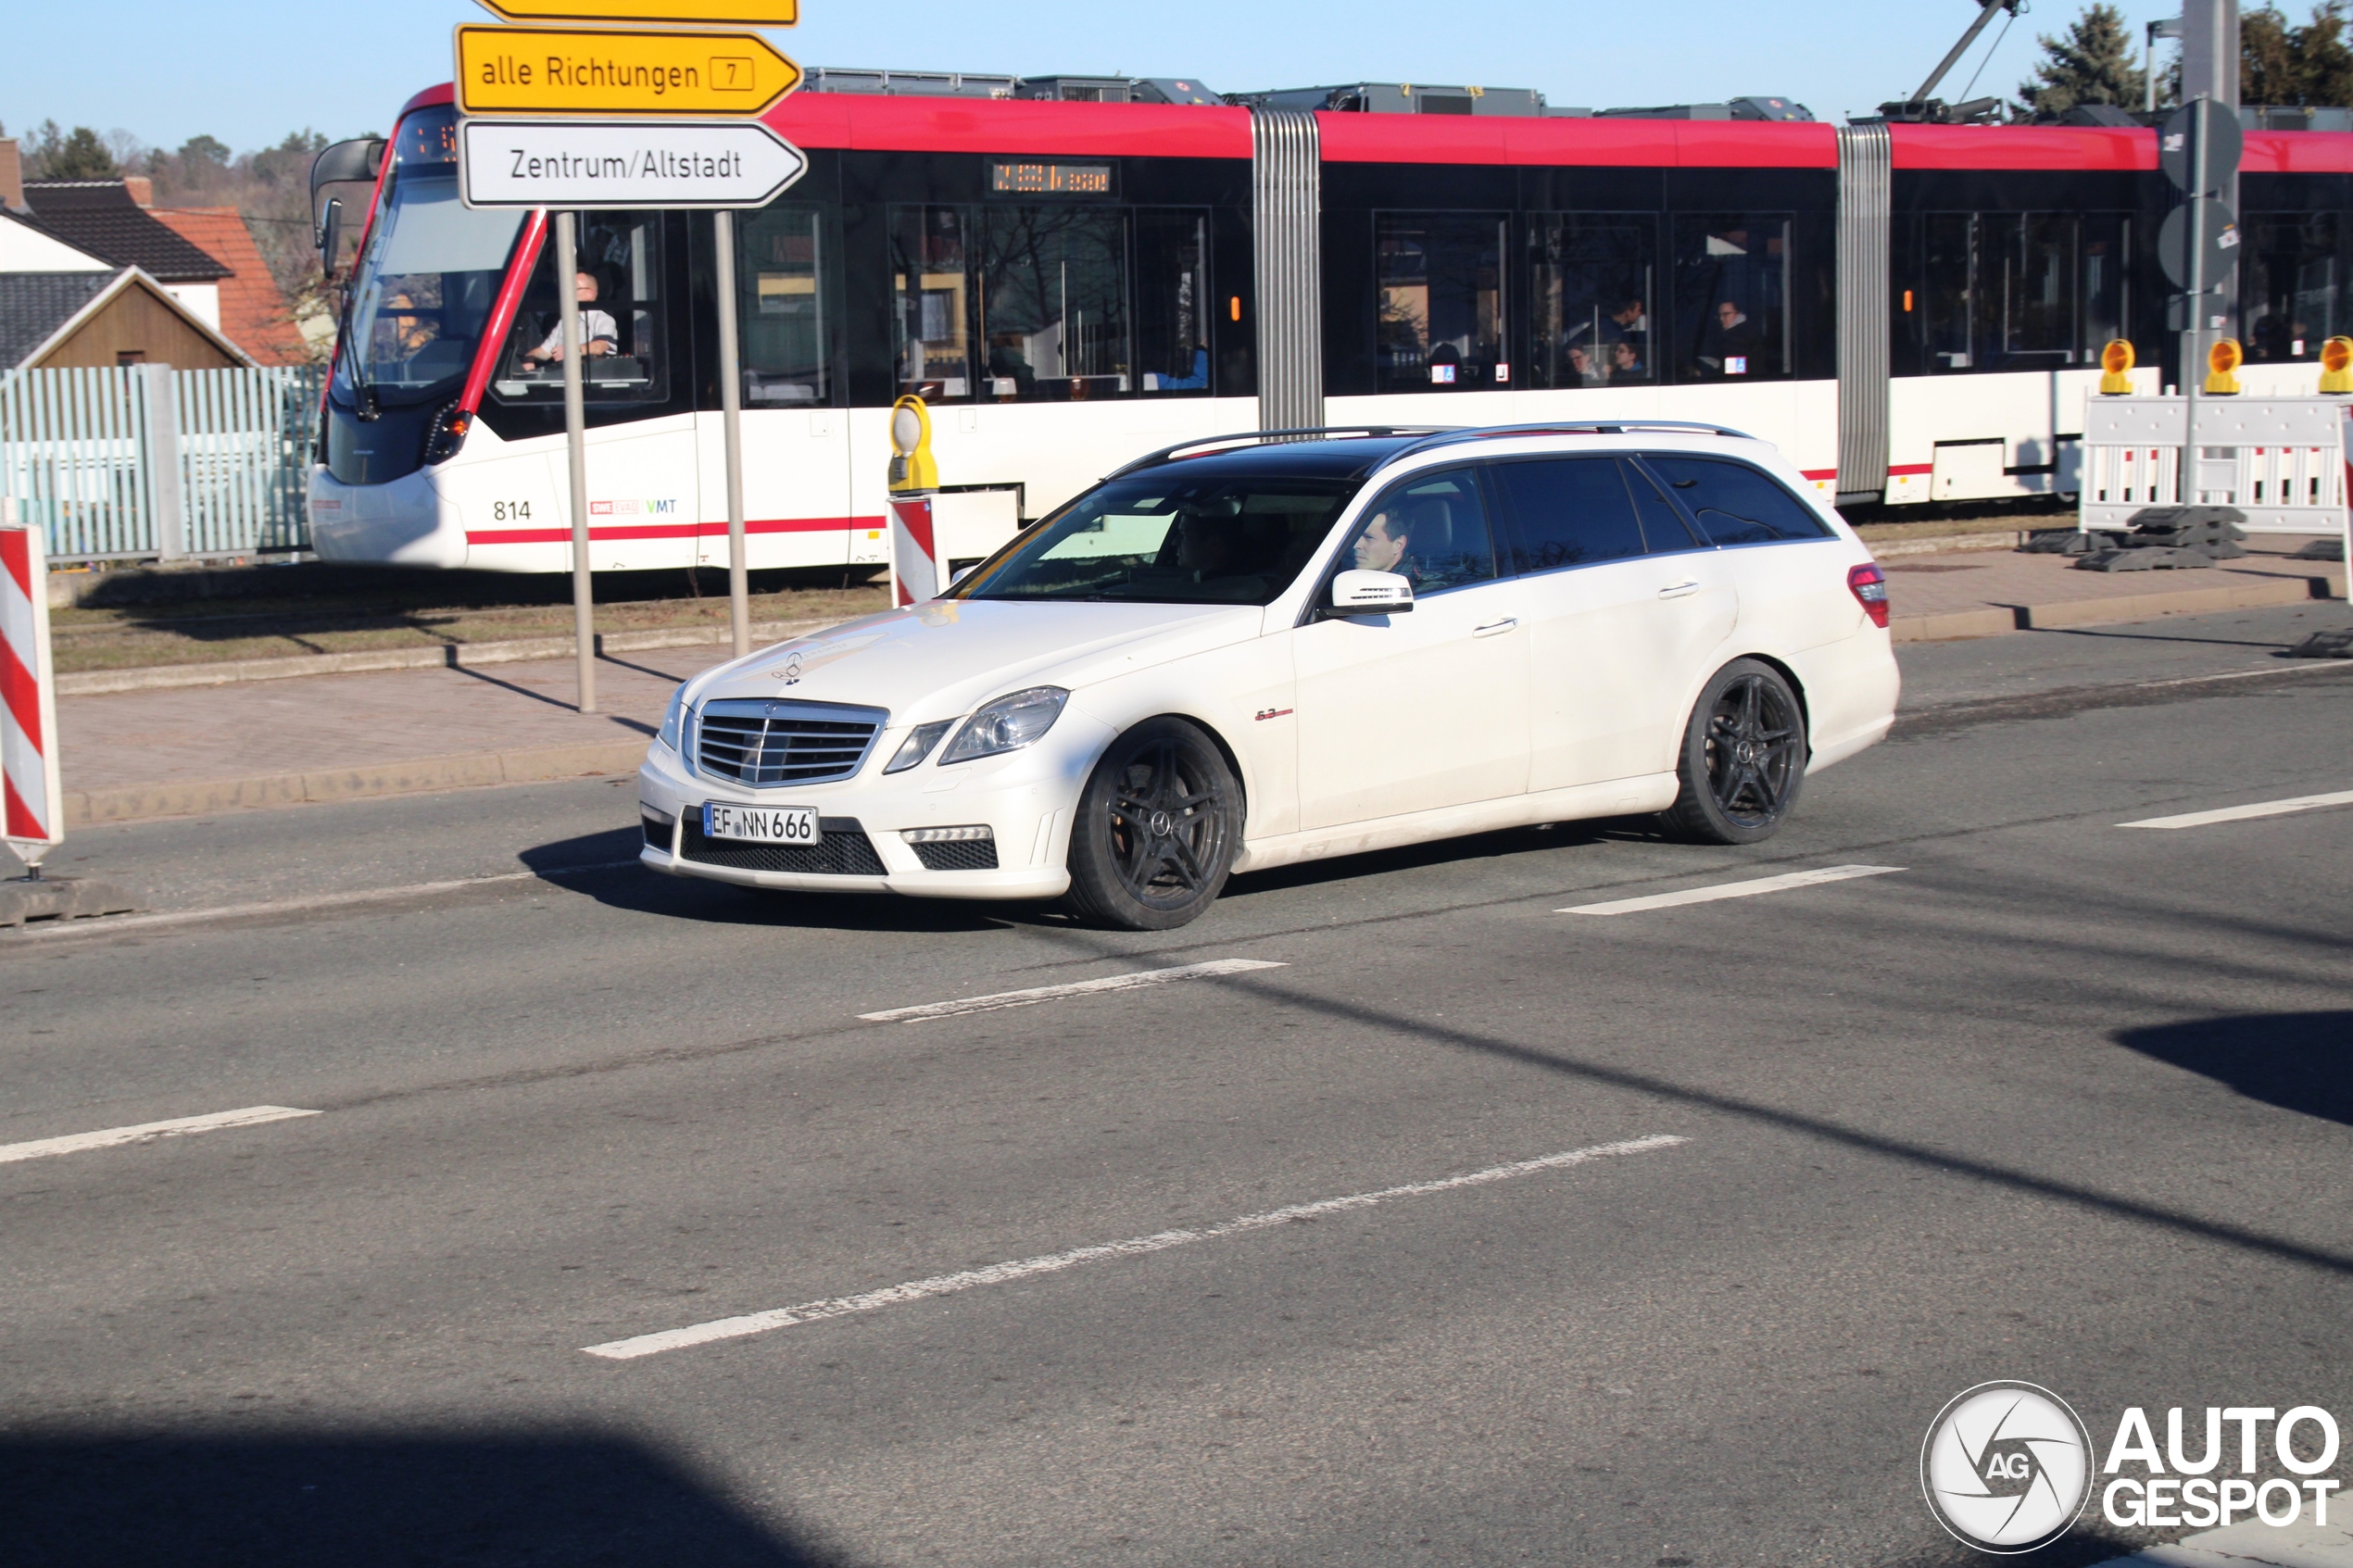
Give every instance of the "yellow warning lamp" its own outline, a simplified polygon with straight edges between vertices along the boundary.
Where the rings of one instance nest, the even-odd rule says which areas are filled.
[[[2099,394],[2105,395],[2126,395],[2133,391],[2127,373],[2134,367],[2135,356],[2132,344],[2126,340],[2110,340],[2102,350],[2101,360],[2103,373],[2098,388]]]
[[[2242,390],[2233,373],[2244,361],[2242,345],[2235,340],[2223,338],[2212,345],[2208,355],[2209,372],[2203,384],[2203,393],[2212,395],[2237,395]]]
[[[2322,370],[2319,390],[2322,394],[2353,394],[2353,337],[2334,336],[2326,340],[2321,350],[2320,360]]]
[[[936,490],[938,483],[937,465],[930,450],[931,422],[923,398],[909,395],[899,399],[893,407],[888,429],[894,455],[889,469],[889,489],[895,494]]]

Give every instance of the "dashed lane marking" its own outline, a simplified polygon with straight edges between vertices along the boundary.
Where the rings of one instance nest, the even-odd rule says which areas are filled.
[[[1196,1229],[1177,1229],[926,1278],[861,1294],[829,1298],[589,1346],[584,1353],[623,1361],[715,1341],[744,1336],[1062,1271],[1094,1262],[1146,1254],[1409,1198],[1499,1182],[1612,1157],[1665,1149],[1689,1141],[1680,1135],[1655,1135],[1490,1167],[1471,1173],[1273,1210]]]
[[[1077,996],[1149,987],[1186,980],[1206,978],[1285,966],[1277,961],[1228,959],[1112,976],[1082,982],[992,994],[932,1004],[899,1008],[858,1015],[862,1021],[881,1022],[912,1022],[977,1012],[1028,1006]]]
[[[58,1137],[0,1146],[0,1164],[182,1135],[320,1115],[319,1110],[274,1106],[256,1106],[215,1113],[101,1130]]]
[[[1770,877],[1561,909],[1556,913],[1610,916],[1774,893],[1824,884],[1903,872],[1907,868],[1857,864],[1849,864]]]
[[[2172,830],[2192,828],[2224,822],[2262,818],[2353,803],[2353,790],[2247,804],[2237,807],[2117,823],[2118,827]]]

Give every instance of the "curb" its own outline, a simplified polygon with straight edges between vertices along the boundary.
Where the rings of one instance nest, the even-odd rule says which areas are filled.
[[[58,696],[206,686],[327,674],[433,668],[460,668],[573,658],[577,645],[572,635],[419,648],[397,648],[196,664],[59,673],[55,682]],[[594,643],[598,655],[731,644],[732,633],[724,626],[654,630],[596,635]],[[755,645],[774,642],[837,623],[824,619],[754,623],[750,630]]]
[[[402,794],[634,772],[646,755],[646,737],[623,741],[418,759],[330,771],[64,792],[62,815],[69,827],[375,797]]]
[[[2224,586],[1975,609],[1892,619],[1891,636],[1897,643],[1953,640],[1990,636],[2015,631],[2053,630],[2123,622],[2174,615],[2211,613],[2230,609],[2284,606],[2343,596],[2334,577],[2283,577]]]

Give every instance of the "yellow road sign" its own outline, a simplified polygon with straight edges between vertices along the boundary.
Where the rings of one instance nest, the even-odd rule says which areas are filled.
[[[708,118],[719,115],[756,115],[797,86],[799,68],[756,34],[531,28],[462,25],[456,29],[455,87],[462,114],[561,114]]]
[[[480,0],[486,9],[510,21],[596,21],[766,27],[788,27],[798,23],[798,0]]]

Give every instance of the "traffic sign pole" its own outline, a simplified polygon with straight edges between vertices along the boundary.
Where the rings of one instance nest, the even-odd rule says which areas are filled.
[[[721,208],[713,214],[719,321],[719,373],[721,383],[728,532],[730,620],[734,655],[740,659],[751,651],[748,595],[747,541],[743,485],[740,395],[741,386],[734,211]]]
[[[577,701],[577,710],[583,713],[597,713],[588,491],[585,443],[585,397],[584,337],[575,286],[577,265],[576,213],[567,208],[556,213],[557,265],[562,357],[562,380],[570,481]]]

